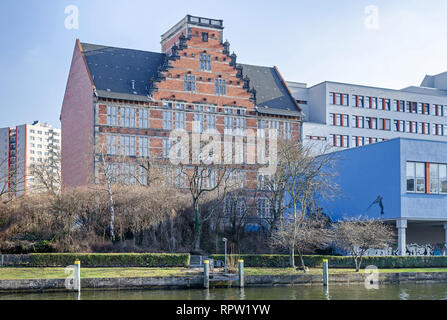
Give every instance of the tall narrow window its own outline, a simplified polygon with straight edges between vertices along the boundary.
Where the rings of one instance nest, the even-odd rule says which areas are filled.
[[[112,126],[116,126],[117,124],[117,107],[115,106],[107,106],[107,125]]]
[[[265,138],[266,121],[264,120],[258,120],[258,127],[257,136],[260,138]]]
[[[246,119],[241,117],[237,117],[236,120],[236,134],[241,135],[245,135],[246,125]]]
[[[292,124],[289,122],[284,122],[283,131],[284,129],[284,137],[287,141],[288,140],[292,139]]]
[[[176,119],[175,118],[176,125],[176,129],[179,130],[185,130],[186,128],[186,115],[184,112],[178,111],[177,111],[175,115]]]
[[[224,120],[225,124],[225,126],[224,131],[225,135],[231,135],[233,134],[234,122],[234,118],[232,117],[225,116]]]
[[[220,79],[215,79],[215,94],[218,95],[226,95],[226,81],[223,79],[222,79],[218,78]]]
[[[207,54],[202,54],[204,53],[200,54],[200,70],[203,71],[211,71],[211,56]]]
[[[125,107],[121,107],[120,110],[120,126],[123,127],[129,127],[130,121],[130,112],[129,108]]]
[[[117,136],[113,135],[107,135],[106,139],[107,149],[107,154],[110,155],[116,155],[117,153]]]
[[[198,113],[194,114],[194,124],[193,128],[195,133],[203,133],[204,131],[204,115],[202,114],[196,114]]]
[[[136,109],[134,108],[130,108],[130,120],[129,127],[134,128],[136,127]]]
[[[273,120],[269,120],[269,129],[275,129],[277,133],[277,136],[280,137],[281,137],[281,125],[280,121]]]
[[[216,116],[214,115],[207,115],[206,122],[207,120],[207,129],[210,130],[215,130],[216,128]]]
[[[440,164],[439,167],[439,175],[440,185],[439,183],[440,189],[440,193],[445,194],[447,194],[447,165],[445,164]]]
[[[162,146],[162,155],[165,159],[169,158],[169,154],[172,147],[172,141],[169,139],[163,139]]]
[[[141,157],[148,158],[149,156],[149,138],[147,137],[140,137],[139,140],[139,156]]]
[[[190,74],[186,74],[185,76],[184,74],[184,90],[187,91],[195,92],[196,90],[196,78],[195,76]]]
[[[163,129],[166,130],[172,130],[172,125],[173,115],[172,111],[163,111]]]
[[[439,193],[439,165],[437,164],[431,163],[429,164],[430,180],[430,193],[434,193],[435,194]]]
[[[143,108],[139,110],[139,127],[142,128],[146,129],[149,128],[149,111],[147,108]]]

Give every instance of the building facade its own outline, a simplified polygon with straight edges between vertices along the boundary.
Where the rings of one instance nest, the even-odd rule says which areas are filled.
[[[335,149],[352,148],[388,140],[398,137],[438,141],[447,141],[447,91],[442,87],[426,87],[430,84],[428,80],[424,80],[420,87],[411,87],[400,90],[395,90],[341,83],[333,82],[326,82],[307,88],[306,84],[289,82],[289,87],[302,107],[305,118],[303,124],[301,133],[303,141],[315,143],[327,143]]]
[[[240,138],[244,145],[242,152],[233,154],[235,172],[244,182],[244,187],[254,191],[257,187],[259,164],[250,162],[248,158],[257,152],[250,144],[247,137],[252,134],[256,137],[266,134],[265,129],[276,128],[281,137],[298,141],[301,129],[301,109],[291,94],[284,80],[276,67],[263,67],[237,63],[237,54],[230,54],[230,44],[223,40],[223,21],[188,15],[161,36],[161,53],[141,51],[76,42],[61,114],[63,142],[62,147],[62,176],[64,188],[73,188],[93,183],[100,173],[97,162],[98,146],[104,146],[100,151],[106,154],[107,161],[118,173],[129,172],[136,176],[140,175],[137,162],[142,159],[148,159],[164,166],[170,166],[169,153],[175,141],[169,137],[173,130],[195,133],[217,132],[222,142],[225,137],[230,137],[231,141]]]
[[[401,255],[411,254],[408,244],[432,248],[424,254],[435,254],[435,249],[443,253],[447,240],[447,142],[414,139],[396,138],[388,141],[362,147],[335,152],[337,164],[337,177],[334,182],[340,187],[341,196],[332,201],[324,201],[322,206],[324,211],[334,220],[363,216],[372,219],[379,219],[391,224],[394,228],[397,235],[398,251]]]
[[[13,198],[21,196],[31,191],[38,191],[39,186],[33,175],[33,166],[37,163],[42,163],[50,159],[55,159],[60,154],[61,140],[61,130],[48,124],[36,121],[31,124],[26,124],[15,127],[0,128],[0,192],[7,198]]]

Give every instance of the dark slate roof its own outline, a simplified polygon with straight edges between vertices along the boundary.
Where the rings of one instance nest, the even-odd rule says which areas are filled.
[[[157,75],[157,68],[162,65],[165,59],[165,54],[91,44],[81,43],[85,58],[96,89],[97,95],[101,97],[142,101],[148,101],[149,80]],[[250,77],[250,89],[254,88],[256,92],[256,104],[260,113],[271,114],[278,114],[300,116],[300,111],[275,68],[241,64],[243,75]],[[135,90],[132,89],[132,80],[135,80]]]
[[[92,44],[82,43],[82,47],[88,67],[98,94],[103,97],[131,99],[136,100],[147,99],[149,81],[152,77],[156,77],[158,67],[164,63],[165,55],[160,53],[134,50],[96,45]],[[135,80],[135,90],[132,89],[132,80]]]
[[[259,112],[268,111],[267,114],[284,114],[283,111],[287,111],[291,115],[296,115],[300,112],[293,97],[291,95],[283,81],[275,68],[249,65],[245,64],[239,64],[243,67],[242,72],[244,77],[247,76],[250,80],[250,89],[254,88],[256,91],[256,103]],[[266,110],[268,109],[274,109],[272,110]]]

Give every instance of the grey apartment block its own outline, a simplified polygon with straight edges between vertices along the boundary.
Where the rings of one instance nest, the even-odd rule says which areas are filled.
[[[334,150],[365,145],[399,137],[438,141],[447,141],[447,72],[434,76],[426,76],[421,86],[414,86],[398,90],[326,81],[309,88],[305,83],[288,82],[288,86],[302,108],[304,115],[304,121],[302,127],[302,139],[306,142],[329,144]]]

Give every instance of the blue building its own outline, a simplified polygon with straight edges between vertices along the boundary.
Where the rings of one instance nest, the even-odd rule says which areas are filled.
[[[398,251],[399,255],[407,255],[407,244],[415,244],[423,246],[441,247],[444,254],[444,249],[447,242],[447,142],[399,138],[390,140],[352,149],[348,149],[336,152],[338,174],[335,182],[339,185],[342,194],[337,199],[325,202],[322,206],[324,211],[334,220],[362,216],[374,219],[380,219],[393,225],[397,235]]]

